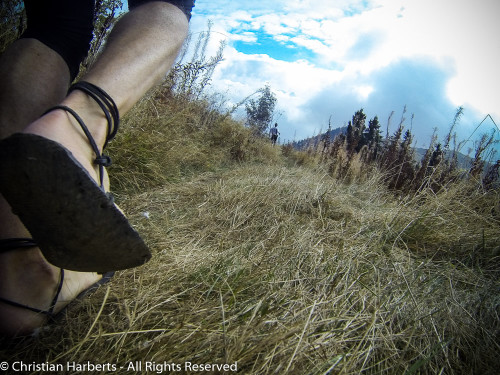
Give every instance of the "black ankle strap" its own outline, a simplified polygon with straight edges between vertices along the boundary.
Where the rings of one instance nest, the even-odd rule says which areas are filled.
[[[112,140],[117,134],[119,127],[119,111],[113,99],[102,89],[95,85],[85,81],[81,81],[74,84],[69,88],[68,93],[77,90],[83,91],[96,101],[106,116],[108,124],[108,130],[106,140],[103,149],[107,146],[108,142]]]
[[[113,99],[102,89],[86,81],[81,81],[74,84],[69,88],[68,93],[77,90],[83,91],[85,93],[95,100],[102,110],[107,120],[107,136],[102,150],[107,146],[108,142],[114,138],[119,128],[119,111]],[[71,114],[79,124],[88,139],[91,146],[96,156],[94,163],[99,166],[99,172],[100,186],[104,191],[104,167],[107,167],[111,165],[111,158],[107,155],[101,154],[100,150],[90,132],[81,117],[71,108],[63,105],[58,105],[49,109],[45,114],[56,109],[61,109]]]
[[[94,163],[99,166],[99,180],[100,186],[104,191],[104,167],[107,167],[111,165],[111,159],[108,155],[101,154],[100,150],[90,132],[80,116],[72,109],[66,106],[60,105],[51,108],[49,111],[52,111],[56,109],[60,109],[65,111],[71,114],[79,124],[86,136],[96,156]]]
[[[31,238],[10,238],[8,239],[1,239],[0,242],[0,253],[6,252],[21,248],[29,248],[36,247],[37,245],[35,241]]]
[[[56,293],[47,311],[36,308],[13,301],[0,297],[0,302],[16,307],[26,309],[38,313],[44,314],[51,318],[54,316],[54,310],[60,294],[64,281],[64,271],[61,267],[59,281]],[[0,240],[0,252],[5,252],[21,248],[29,248],[37,246],[36,242],[31,238],[11,238]]]
[[[50,318],[54,318],[54,310],[58,300],[64,281],[64,269],[60,268],[60,276],[57,290],[55,295],[50,305],[48,310],[43,310],[26,305],[0,297],[0,301],[6,304],[11,306],[29,310],[38,313],[46,315]]]

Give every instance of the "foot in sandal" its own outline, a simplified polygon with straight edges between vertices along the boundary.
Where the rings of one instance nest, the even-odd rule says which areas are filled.
[[[109,160],[102,155],[103,148],[118,128],[118,111],[124,115],[149,89],[163,78],[174,62],[186,36],[193,0],[157,1],[129,0],[130,12],[117,22],[102,53],[82,80],[92,84],[82,84],[66,96],[67,84],[75,78],[81,61],[88,49],[92,31],[93,9],[80,9],[91,3],[75,1],[68,7],[55,6],[53,2],[26,2],[29,29],[0,59],[0,137],[0,189],[10,203],[0,198],[0,330],[6,334],[27,333],[40,326],[83,291],[103,278],[97,273],[136,266],[147,261],[149,254],[143,242],[108,196],[107,176],[104,168]],[[71,17],[72,22],[58,22]]]
[[[0,142],[0,191],[20,218],[36,241],[45,258],[53,265],[70,270],[104,272],[135,267],[143,264],[151,257],[148,248],[106,192],[105,186],[106,176],[104,168],[111,160],[100,152],[118,131],[118,111],[112,99],[103,91],[96,86],[86,82],[79,82],[70,89],[71,93],[63,104],[52,108],[47,114],[26,128],[23,133],[13,135]],[[106,129],[94,136],[82,118],[92,123],[94,129]],[[81,115],[71,107],[79,107]],[[84,101],[86,105],[82,106],[77,103]]]

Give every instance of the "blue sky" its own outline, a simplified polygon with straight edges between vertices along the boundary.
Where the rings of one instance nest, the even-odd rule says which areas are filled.
[[[426,146],[435,127],[441,139],[448,130],[458,106],[466,108],[456,131],[461,139],[467,139],[488,113],[500,127],[500,28],[497,17],[500,13],[500,0],[282,0],[268,1],[197,0],[191,23],[193,38],[207,28],[208,21],[213,22],[209,54],[215,54],[221,39],[227,42],[223,61],[213,74],[212,89],[225,95],[230,103],[236,103],[268,83],[278,98],[277,115],[282,141],[305,138],[326,130],[331,115],[333,128],[345,125],[357,109],[363,108],[368,118],[378,116],[384,130],[390,113],[394,111],[390,131],[394,131],[403,114],[403,107],[407,108],[405,125],[416,135],[417,146]],[[476,134],[493,130],[496,125],[488,118]],[[461,150],[465,153],[474,145],[470,142]]]

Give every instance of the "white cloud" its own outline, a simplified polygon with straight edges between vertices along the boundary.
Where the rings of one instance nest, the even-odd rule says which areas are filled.
[[[360,100],[366,100],[369,96],[374,90],[373,86],[369,85],[361,85],[354,88]]]
[[[274,40],[275,40],[282,43],[286,43],[290,41],[291,37],[287,35],[276,35],[275,37],[274,35]],[[288,46],[286,47],[292,48],[292,46]]]
[[[230,38],[232,42],[233,41],[242,41],[248,43],[257,43],[258,41],[258,37],[254,34],[256,33],[248,32],[243,32],[239,34],[232,34]]]
[[[245,95],[263,86],[266,82],[270,82],[274,89],[305,99],[318,93],[325,87],[339,80],[341,73],[325,69],[318,68],[304,60],[293,62],[282,61],[273,59],[267,55],[263,54],[257,55],[248,55],[238,52],[230,47],[226,51],[226,58],[219,68],[216,72],[216,78],[223,78],[246,83],[249,91],[242,94]],[[218,79],[214,79],[215,84]]]
[[[467,104],[484,113],[495,111],[500,115],[500,94],[497,90],[500,85],[500,75],[496,74],[497,62],[500,57],[500,43],[497,36],[499,32],[496,19],[500,11],[500,3],[496,0],[485,0],[474,2],[466,0],[415,0],[404,3],[403,17],[398,19],[387,31],[389,38],[382,47],[384,55],[393,56],[385,61],[420,55],[431,56],[456,72],[448,86],[448,97],[457,105]],[[376,57],[379,62],[384,61],[384,57],[380,55]]]
[[[230,44],[226,49],[225,60],[217,71],[213,81],[217,89],[235,91],[229,94],[241,99],[268,82],[277,93],[279,102],[292,126],[299,127],[300,121],[305,121],[311,110],[308,106],[312,100],[333,87],[356,100],[368,103],[376,98],[378,88],[371,77],[375,74],[396,65],[401,61],[431,61],[444,72],[448,72],[446,90],[441,94],[455,106],[462,105],[485,114],[490,113],[500,122],[500,77],[497,66],[500,56],[499,32],[496,18],[500,11],[500,2],[496,0],[378,0],[371,1],[353,0],[291,0],[239,2],[237,6],[230,0],[198,0],[195,9],[199,8],[204,17],[193,17],[192,30],[206,29],[206,18],[213,19],[215,33],[208,50],[214,53],[220,40],[226,38],[231,42],[259,43],[259,33],[263,33],[292,51],[295,47],[308,50],[313,58],[305,62],[303,55],[299,61],[280,61],[265,54],[247,55],[237,51]],[[421,103],[430,98],[417,97],[420,92],[413,92],[414,101],[422,111],[427,107]],[[329,108],[325,108],[324,116],[328,117]]]
[[[290,41],[294,43],[298,46],[300,46],[304,47],[313,52],[319,55],[323,55],[328,53],[331,49],[321,41],[316,39],[312,39],[308,37],[303,35],[299,35],[299,36],[291,38]]]

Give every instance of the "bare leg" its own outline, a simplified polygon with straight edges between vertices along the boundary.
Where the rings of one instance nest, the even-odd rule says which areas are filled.
[[[4,89],[0,90],[0,138],[5,138],[13,133],[22,131],[27,125],[42,115],[45,110],[63,100],[68,89],[70,77],[68,67],[62,58],[51,49],[34,39],[21,39],[12,44],[0,61],[0,86]],[[46,262],[37,248],[0,253],[0,296],[24,304],[46,310],[55,294],[59,280],[60,270]],[[0,309],[0,332],[12,334],[23,331],[23,327],[34,328],[44,323],[44,317],[1,304]],[[0,196],[0,238],[32,237],[17,217],[12,213],[8,203]],[[89,286],[101,277],[96,274],[67,271],[63,290],[60,295],[60,305],[65,300],[73,299],[81,290]]]
[[[54,51],[35,39],[20,39],[12,44],[4,53],[0,61],[0,102],[0,140],[14,133],[21,131],[30,123],[37,119],[47,109],[63,100],[66,95],[70,79],[69,70],[63,59]]]
[[[141,6],[124,16],[116,26],[110,36],[107,46],[92,68],[82,79],[98,86],[108,93],[115,101],[121,116],[125,114],[146,92],[164,76],[172,65],[187,34],[188,24],[186,17],[178,8],[168,3],[152,2]],[[72,108],[82,117],[97,142],[101,147],[104,143],[107,128],[105,118],[101,110],[94,101],[85,94],[79,91],[73,91],[62,103]],[[52,126],[56,128],[60,125],[55,124],[44,117],[31,125],[25,131],[39,134],[44,136],[47,131],[38,129]],[[64,127],[72,138],[75,130],[81,134],[81,138],[85,143],[81,151],[86,152],[89,156],[82,158],[90,160],[92,153],[88,146],[86,137],[75,122],[73,127]],[[47,134],[47,138],[62,141],[63,134],[54,136]],[[70,118],[67,114],[59,111],[55,113],[57,117]]]
[[[113,31],[108,42],[107,47],[94,66],[83,79],[101,87],[115,100],[121,115],[125,113],[155,84],[165,75],[174,61],[187,33],[188,23],[183,13],[175,6],[161,2],[151,2],[137,8],[122,18]],[[29,125],[22,131],[40,135],[58,142],[67,147],[96,180],[98,172],[92,161],[94,156],[86,138],[78,125],[66,112],[57,110],[47,114]],[[16,301],[33,306],[41,294],[48,296],[43,302],[48,306],[57,285],[57,278],[53,272],[39,272],[35,275],[23,277],[17,282],[11,281],[20,273],[26,273],[30,266],[28,257],[22,255],[22,251],[3,254],[9,256],[8,265],[3,261],[3,267],[13,279],[2,282],[1,293],[4,298],[16,298]],[[62,101],[62,104],[72,108],[82,117],[100,148],[104,144],[106,132],[106,121],[102,112],[95,102],[82,92],[74,91]],[[43,324],[43,320],[34,321],[32,312],[16,309],[0,304],[0,329],[9,330],[13,321],[26,332]],[[42,279],[46,282],[39,291],[23,290],[27,277],[42,284]],[[86,280],[79,285],[86,285]],[[70,294],[66,303],[72,298]],[[17,231],[16,238],[21,235]],[[0,268],[0,276],[4,277]],[[65,303],[61,303],[56,311]]]
[[[0,60],[0,105],[0,140],[14,133],[22,131],[26,126],[38,118],[45,110],[63,100],[68,89],[70,76],[67,65],[59,55],[45,45],[34,39],[21,39],[12,44],[8,50],[3,54]],[[19,237],[16,233],[22,233],[19,228],[24,228],[11,212],[7,204],[0,195],[0,238]]]

